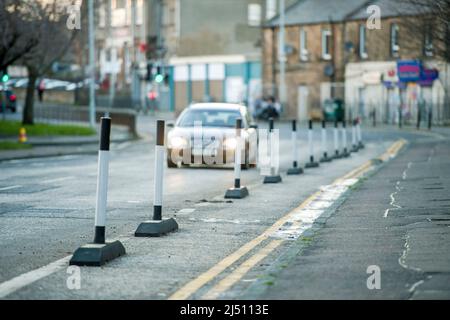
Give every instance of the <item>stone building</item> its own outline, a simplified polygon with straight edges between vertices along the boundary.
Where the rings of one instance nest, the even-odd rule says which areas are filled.
[[[413,21],[427,15],[427,13],[396,1],[338,0],[334,1],[318,0],[302,0],[287,8],[285,15],[285,30],[287,57],[286,71],[287,101],[284,112],[284,117],[296,117],[302,121],[310,118],[321,119],[323,115],[323,105],[328,99],[337,98],[345,101],[347,116],[368,116],[375,108],[380,119],[387,121],[395,121],[398,111],[394,104],[400,104],[404,116],[412,118],[415,112],[418,97],[424,97],[428,105],[436,104],[436,111],[444,112],[437,105],[443,99],[444,89],[448,84],[446,71],[449,66],[433,56],[431,38],[423,34],[415,34],[410,29],[411,23],[420,26]],[[278,16],[269,21],[264,27],[263,58],[263,86],[266,93],[277,93],[279,82],[278,46],[279,20]],[[398,64],[409,60],[419,61],[422,70],[438,70],[441,81],[434,81],[428,86],[412,81],[403,82],[397,75]],[[380,26],[374,29],[367,29],[374,22],[374,18],[379,18]]]

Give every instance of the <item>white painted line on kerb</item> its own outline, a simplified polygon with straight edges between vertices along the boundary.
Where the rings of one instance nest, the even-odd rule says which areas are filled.
[[[20,185],[14,185],[16,186],[12,186],[1,188],[0,187],[0,191],[5,191],[15,189],[23,187]]]
[[[0,299],[5,297],[14,292],[39,280],[51,274],[68,266],[68,263],[72,255],[66,257],[51,263],[38,269],[31,271],[16,277],[0,284]]]

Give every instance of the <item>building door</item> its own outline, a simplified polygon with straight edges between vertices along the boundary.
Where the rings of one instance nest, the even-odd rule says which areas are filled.
[[[299,121],[306,121],[309,119],[308,112],[308,87],[304,85],[302,85],[298,87],[298,97],[297,112],[297,116]]]
[[[358,107],[357,114],[362,115],[360,116],[364,117],[366,113],[366,88],[364,87],[360,87],[362,88],[358,88]],[[353,115],[354,118],[357,115]]]

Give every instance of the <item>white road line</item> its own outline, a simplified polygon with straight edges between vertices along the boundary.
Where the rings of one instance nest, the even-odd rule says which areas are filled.
[[[64,177],[52,179],[42,181],[41,183],[46,184],[51,183],[64,181],[73,179],[75,177],[71,176],[67,176],[69,177]]]
[[[16,277],[0,284],[0,299],[5,297],[16,291],[56,272],[62,269],[67,266],[69,261],[72,256],[71,255],[39,268],[31,271]]]
[[[193,208],[186,208],[182,209],[175,213],[180,214],[189,214],[195,211],[197,209]]]
[[[72,255],[70,255],[42,267],[23,274],[4,282],[0,284],[0,299],[1,299],[31,284],[56,272],[62,269],[67,267]],[[128,241],[132,238],[128,236],[123,236],[110,240],[113,241],[117,240],[123,243]]]
[[[129,146],[130,144],[131,146],[131,142],[127,141],[129,142],[125,142],[118,145],[117,146],[115,149],[117,150],[121,150]]]
[[[23,187],[20,185],[14,185],[16,186],[12,186],[1,188],[0,187],[0,191],[5,191],[15,189]]]

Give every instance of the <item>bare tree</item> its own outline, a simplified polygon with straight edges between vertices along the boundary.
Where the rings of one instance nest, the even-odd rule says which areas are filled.
[[[37,45],[38,41],[36,38],[35,30],[37,22],[33,17],[33,11],[30,2],[19,0],[0,0],[0,69],[3,69],[14,63],[24,56],[28,52]]]
[[[450,0],[399,0],[397,5],[398,9],[411,14],[405,15],[401,24],[404,29],[408,38],[407,47],[423,48],[423,53],[426,57],[426,51],[430,52],[434,58],[450,63]]]
[[[450,63],[450,0],[399,0],[398,5],[412,14],[405,16],[401,23],[401,27],[405,32],[408,41],[402,43],[407,50],[413,50],[419,48],[422,50],[422,56],[424,60],[432,59],[443,65],[446,71],[444,77],[440,77],[439,80],[441,82],[444,94],[443,109],[445,119],[450,119],[450,93],[449,72],[448,67]]]
[[[21,58],[21,61],[28,71],[28,83],[22,120],[23,124],[34,124],[34,94],[37,79],[48,72],[54,63],[61,59],[67,52],[75,39],[79,33],[77,29],[69,30],[67,27],[67,21],[68,15],[65,9],[68,5],[72,5],[75,1],[48,0],[46,1],[36,1],[32,9],[37,23],[35,30],[35,36],[38,43]]]

